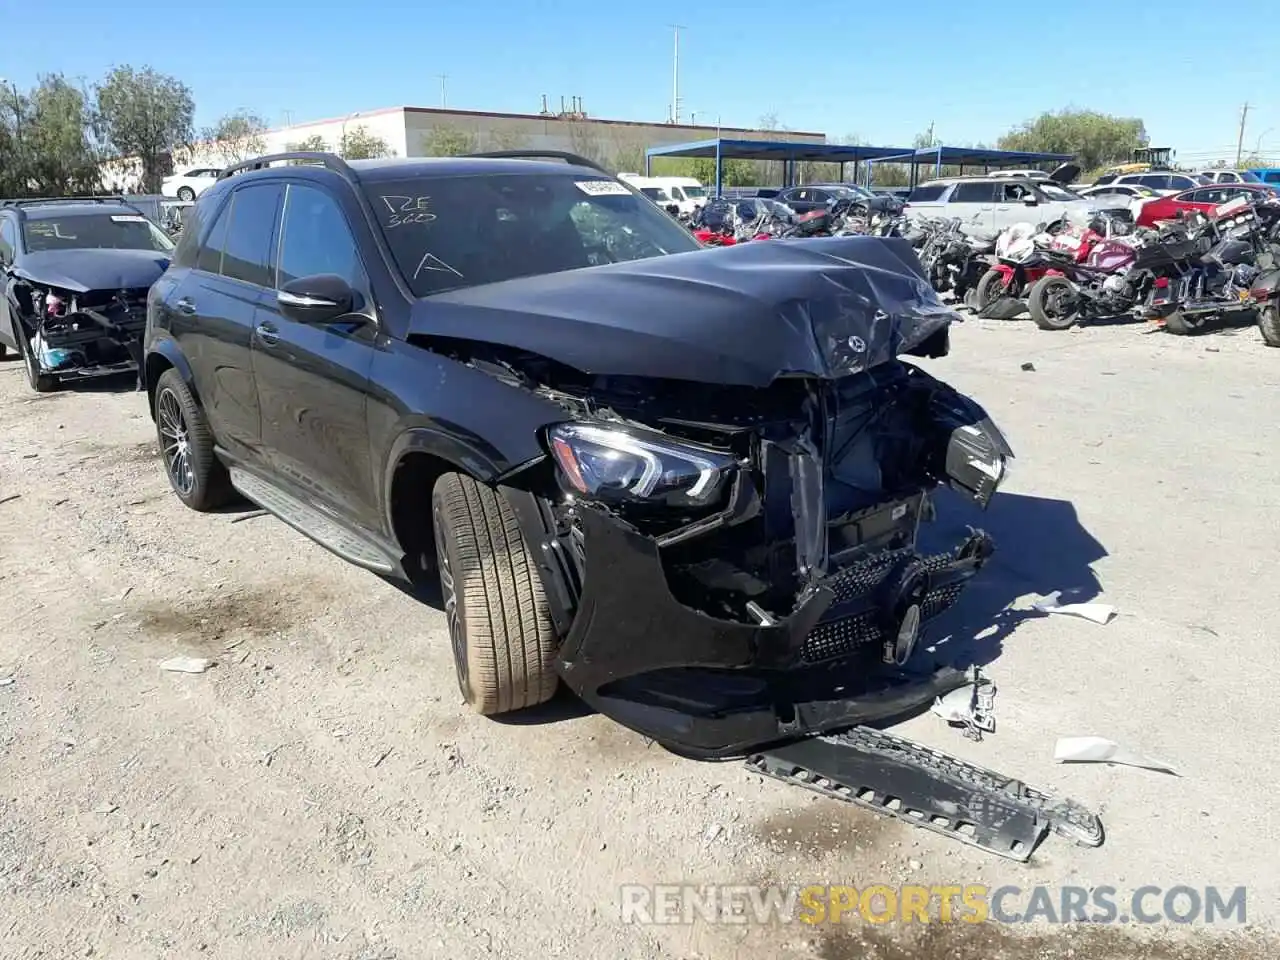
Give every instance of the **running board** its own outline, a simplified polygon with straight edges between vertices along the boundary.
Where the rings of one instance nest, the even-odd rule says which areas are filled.
[[[320,510],[283,491],[276,486],[239,467],[231,466],[229,470],[231,482],[237,491],[298,531],[344,559],[378,573],[391,574],[397,566],[383,551],[370,541],[352,532]]]
[[[1072,800],[1051,796],[1005,776],[929,747],[862,725],[837,735],[813,737],[748,756],[746,763],[753,771],[928,829],[1010,859],[1025,862],[1050,830],[1090,848],[1100,846],[1105,836],[1099,818]]]

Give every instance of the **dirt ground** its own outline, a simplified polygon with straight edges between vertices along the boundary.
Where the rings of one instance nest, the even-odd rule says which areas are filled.
[[[561,703],[521,722],[500,723],[463,712],[441,615],[370,575],[344,564],[272,518],[238,512],[201,516],[184,509],[166,488],[141,394],[105,388],[33,395],[14,361],[0,363],[0,681],[0,786],[0,957],[319,957],[378,960],[436,957],[801,958],[907,960],[1273,958],[1280,955],[1280,814],[1274,796],[1280,761],[1272,671],[1280,598],[1274,588],[1280,479],[1274,420],[1280,351],[1264,349],[1255,330],[1183,340],[1129,326],[1045,334],[1028,323],[968,322],[956,331],[954,354],[927,366],[980,399],[1008,432],[1018,455],[1010,482],[982,523],[997,536],[999,556],[931,636],[977,658],[997,684],[998,732],[974,744],[926,713],[898,731],[1100,809],[1109,835],[1099,850],[1051,837],[1025,866],[754,776],[738,764],[701,764],[673,757],[612,722]],[[889,926],[624,926],[618,917],[620,884],[681,882],[737,884],[927,883],[1248,886],[1248,931],[1160,923],[1136,936],[1135,927]],[[1180,776],[1106,765],[1055,765],[1056,737],[1098,733],[1173,764]],[[1109,625],[1027,612],[1032,595],[1092,586],[1121,612]],[[158,661],[179,653],[213,658],[217,665],[199,676],[160,671]],[[938,533],[974,519],[944,502]]]

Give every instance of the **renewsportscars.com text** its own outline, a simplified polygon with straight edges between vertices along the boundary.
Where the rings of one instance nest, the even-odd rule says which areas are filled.
[[[955,885],[812,885],[801,887],[674,885],[628,885],[621,888],[621,919],[623,923],[673,925],[701,922],[745,924],[793,923],[820,924],[860,922],[873,923],[976,923],[1209,924],[1246,922],[1246,887],[1141,886],[1126,894],[1111,886],[1080,887]]]

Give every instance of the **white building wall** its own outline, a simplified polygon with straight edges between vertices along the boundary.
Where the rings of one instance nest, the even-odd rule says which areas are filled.
[[[355,113],[347,116],[291,126],[268,131],[265,138],[268,153],[284,151],[290,145],[317,135],[325,139],[327,148],[332,151],[336,151],[344,133],[350,133],[362,126],[371,134],[385,140],[394,156],[407,156],[405,113],[402,107]]]

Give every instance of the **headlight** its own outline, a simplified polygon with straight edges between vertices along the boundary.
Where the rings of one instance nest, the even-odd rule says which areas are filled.
[[[706,505],[714,500],[736,463],[732,457],[721,452],[671,440],[661,435],[610,426],[567,423],[551,427],[548,432],[549,446],[565,480],[576,493],[605,500],[657,501],[686,506]]]

